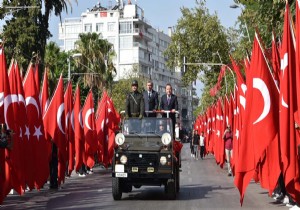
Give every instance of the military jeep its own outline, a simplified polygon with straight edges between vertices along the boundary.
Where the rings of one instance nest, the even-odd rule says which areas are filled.
[[[124,119],[122,125],[122,131],[116,135],[115,140],[117,147],[115,148],[112,166],[112,193],[114,200],[120,200],[122,196],[122,193],[127,193],[132,191],[132,188],[139,188],[144,185],[151,186],[160,186],[164,185],[166,194],[169,199],[176,199],[176,194],[179,190],[180,186],[179,163],[179,156],[173,149],[174,141],[172,121],[170,118],[149,118],[151,117],[142,119],[134,118]]]

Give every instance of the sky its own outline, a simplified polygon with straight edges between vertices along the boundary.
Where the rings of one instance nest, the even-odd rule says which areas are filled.
[[[147,19],[154,28],[162,30],[166,33],[168,28],[176,25],[177,21],[182,15],[180,9],[182,7],[194,8],[196,5],[196,0],[130,0],[134,4],[138,4],[144,11],[145,18]],[[234,27],[238,17],[241,12],[240,8],[234,9],[230,8],[230,5],[234,4],[233,0],[206,0],[206,6],[209,10],[210,14],[216,13],[219,18],[222,25],[227,28]],[[78,4],[77,5],[75,0],[70,0],[72,7],[72,14],[69,7],[69,14],[63,13],[62,16],[62,20],[65,18],[78,17],[89,8],[91,8],[99,2],[105,7],[116,4],[116,0],[77,0]],[[58,39],[58,30],[60,19],[52,14],[49,24],[50,28],[49,29],[53,36],[49,39],[61,45],[62,43]],[[201,85],[197,85],[197,95],[200,96],[201,90]],[[127,4],[128,0],[124,0],[124,3]],[[0,5],[2,5],[2,0],[0,0]]]

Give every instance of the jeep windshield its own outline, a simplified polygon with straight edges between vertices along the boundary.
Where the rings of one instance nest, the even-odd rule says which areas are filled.
[[[166,133],[170,135],[172,140],[173,133],[172,130],[172,122],[170,118],[152,118],[147,118],[140,119],[136,118],[130,118],[123,121],[122,132],[125,137],[125,141],[126,149],[131,150],[160,150],[163,145],[162,140],[162,135]]]

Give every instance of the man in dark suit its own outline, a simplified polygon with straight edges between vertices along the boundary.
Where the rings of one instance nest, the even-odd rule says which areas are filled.
[[[158,108],[158,94],[157,92],[153,90],[153,83],[152,81],[148,81],[147,84],[147,91],[146,89],[143,93],[145,107],[145,111],[156,111]],[[156,113],[149,113],[145,112],[144,115],[146,117],[156,117]]]
[[[176,118],[175,111],[178,111],[178,105],[177,96],[172,93],[172,88],[171,84],[167,84],[165,89],[166,93],[161,98],[160,107],[161,111],[170,111],[173,113],[169,113],[169,117],[172,119],[173,129],[173,133],[175,133],[175,128]],[[167,117],[167,114],[164,114],[163,117]]]

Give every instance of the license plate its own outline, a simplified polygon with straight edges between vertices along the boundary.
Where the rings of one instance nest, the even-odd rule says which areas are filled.
[[[115,176],[118,177],[127,177],[127,173],[116,173]]]

